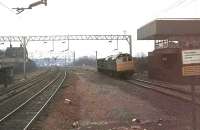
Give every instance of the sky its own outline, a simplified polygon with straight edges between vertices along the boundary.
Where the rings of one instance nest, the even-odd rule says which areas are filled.
[[[12,8],[21,7],[28,7],[28,5],[39,0],[0,0],[0,14],[1,18],[0,31],[0,35],[4,36],[11,35],[66,35],[86,35],[84,34],[93,35],[99,34],[106,35],[116,35],[125,34],[132,35],[133,52],[133,56],[138,56],[143,53],[146,54],[154,49],[153,41],[137,41],[137,29],[149,22],[157,18],[192,18],[200,16],[198,7],[200,4],[199,0],[58,0],[48,0],[48,4],[46,7],[42,5],[35,7],[31,10],[27,10],[17,16]],[[77,57],[84,56],[94,56],[96,51],[98,51],[98,57],[103,57],[120,52],[129,52],[129,47],[127,41],[118,41],[119,46],[117,51],[116,41],[109,42],[107,41],[70,41],[70,53],[75,51]],[[55,49],[54,54],[50,54],[49,50],[52,50],[52,42],[45,43],[43,42],[29,42],[27,47],[29,52],[29,56],[33,58],[39,58],[49,57],[53,55],[64,56],[61,52],[67,48],[67,45],[60,42],[56,42],[54,47]],[[5,45],[0,45],[1,49],[2,49],[9,45],[7,42]],[[19,43],[13,43],[13,46],[19,46]]]

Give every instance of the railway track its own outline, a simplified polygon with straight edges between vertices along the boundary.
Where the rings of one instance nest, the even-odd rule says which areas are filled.
[[[15,97],[8,100],[6,103],[0,104],[1,113],[0,116],[0,129],[5,130],[20,130],[27,129],[36,118],[39,114],[45,107],[55,94],[59,88],[60,88],[66,77],[66,72],[65,74],[61,72],[56,72],[58,73],[53,75],[48,78],[50,79],[40,83],[37,86],[33,87],[35,89],[32,89],[23,93],[24,94],[16,95],[17,97],[18,95],[18,101],[19,99],[24,100],[19,103],[16,103],[19,105],[14,105],[16,100],[15,101]],[[8,111],[5,109],[10,107],[14,108]],[[27,98],[27,95],[30,95],[31,92],[33,94]],[[26,97],[25,101],[22,97]],[[2,109],[1,106],[5,106]]]
[[[6,99],[15,95],[26,90],[26,89],[30,89],[33,85],[39,83],[37,82],[42,82],[42,80],[43,80],[50,75],[50,71],[48,71],[46,72],[41,74],[37,76],[30,80],[23,82],[21,82],[15,85],[10,86],[12,87],[6,88],[6,90],[5,91],[1,91],[0,94],[0,104],[3,101],[7,100]]]
[[[2,94],[7,92],[11,90],[21,86],[22,85],[27,84],[33,80],[34,80],[38,77],[40,77],[46,73],[50,71],[48,70],[45,71],[39,74],[34,76],[30,79],[24,80],[24,79],[19,81],[19,78],[17,82],[15,80],[10,86],[9,84],[6,88],[3,86],[1,86],[0,88],[1,92],[0,90],[0,95],[2,95]]]
[[[153,82],[137,79],[133,79],[135,80],[126,80],[126,82],[142,87],[146,89],[152,90],[167,96],[173,97],[186,102],[191,102],[192,100],[192,93],[187,91],[182,90],[174,88],[164,85],[163,85],[156,83],[151,83]],[[199,106],[200,106],[200,100],[197,98],[195,98],[196,103],[195,104]],[[200,97],[200,95],[199,94],[195,94],[195,97]]]
[[[16,84],[14,84],[7,88],[4,88],[4,90],[0,91],[0,103],[2,99],[5,95],[14,94],[19,91],[25,89],[23,88],[28,88],[30,86],[34,83],[38,82],[38,80],[44,79],[42,78],[46,76],[51,72],[47,71],[43,73],[42,73],[37,76],[33,77],[32,79],[20,82]]]
[[[56,74],[57,76],[58,71],[55,71],[49,74],[49,75],[44,77],[39,81],[35,84],[35,83],[30,86],[24,90],[14,94],[15,95],[8,95],[10,94],[6,95],[9,97],[5,98],[1,103],[0,101],[0,119],[6,115],[7,114],[11,112],[9,111],[12,111],[19,106],[24,102],[27,100],[41,89],[43,88],[43,86],[47,85],[49,81],[53,80],[55,77]]]

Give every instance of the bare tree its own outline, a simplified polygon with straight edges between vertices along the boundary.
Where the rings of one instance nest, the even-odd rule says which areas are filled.
[[[96,67],[96,59],[93,57],[84,56],[82,57],[81,57],[75,61],[74,65],[77,66],[81,66],[85,65],[88,66]]]
[[[138,53],[136,57],[135,56],[136,68],[137,72],[142,73],[148,70],[148,57],[142,52],[143,53]]]

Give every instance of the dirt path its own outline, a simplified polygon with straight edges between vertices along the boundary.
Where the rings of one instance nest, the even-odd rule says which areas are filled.
[[[92,71],[79,71],[74,72],[70,75],[63,88],[59,92],[55,98],[55,101],[50,104],[48,110],[44,111],[40,117],[35,123],[32,128],[32,130],[67,130],[71,129],[90,130],[157,130],[190,130],[190,124],[191,118],[190,109],[185,108],[186,104],[185,103],[175,104],[179,101],[156,94],[153,92],[136,88],[122,81],[117,80]],[[66,99],[67,99],[71,100],[70,104]],[[186,114],[184,113],[189,112]]]

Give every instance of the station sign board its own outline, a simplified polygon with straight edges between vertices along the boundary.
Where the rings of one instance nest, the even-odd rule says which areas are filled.
[[[200,75],[200,65],[192,65],[190,66],[183,66],[182,68],[183,76],[196,76]]]
[[[183,50],[182,53],[182,64],[183,62],[182,72],[183,76],[199,76],[200,74],[200,49],[195,49],[191,50]]]
[[[183,64],[198,64],[199,63],[200,65],[200,49],[196,49],[194,50],[183,50],[182,53],[182,58]]]

